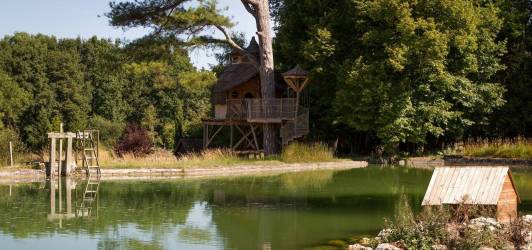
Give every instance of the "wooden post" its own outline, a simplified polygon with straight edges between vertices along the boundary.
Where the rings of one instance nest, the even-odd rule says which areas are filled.
[[[59,148],[58,165],[58,176],[62,176],[62,154],[63,152],[62,147],[63,139],[60,138],[59,141]],[[61,123],[60,126],[60,132],[62,135],[63,131],[63,123]]]
[[[11,140],[9,143],[10,162],[10,166],[12,167],[14,166],[13,155],[13,144]]]
[[[49,160],[50,162],[49,173],[46,174],[50,177],[53,177],[54,173],[55,157],[55,153],[56,139],[57,138],[53,137],[49,139],[51,139],[50,150],[50,155]]]
[[[73,138],[70,136],[68,136],[67,140],[66,159],[65,158],[66,163],[65,168],[65,176],[71,175],[70,174],[71,170],[72,158],[72,148]]]

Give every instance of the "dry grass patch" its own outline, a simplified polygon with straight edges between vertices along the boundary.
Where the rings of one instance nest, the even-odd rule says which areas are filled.
[[[467,143],[463,147],[462,154],[467,156],[486,157],[509,158],[532,159],[532,139],[525,139],[519,138],[512,140],[480,141]]]
[[[333,150],[326,145],[321,143],[306,144],[300,143],[293,143],[287,146],[286,146],[281,155],[281,161],[289,163],[300,163],[323,162],[327,162],[334,161],[335,159]]]

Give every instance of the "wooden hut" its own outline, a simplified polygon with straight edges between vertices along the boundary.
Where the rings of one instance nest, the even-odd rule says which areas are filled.
[[[496,217],[499,222],[506,223],[517,217],[517,205],[521,201],[514,185],[511,173],[508,167],[467,167],[439,167],[435,169],[424,197],[422,204],[424,206],[468,204],[482,206],[491,206],[496,207]]]
[[[203,119],[204,130],[203,143],[204,148],[211,146],[215,138],[220,135],[223,129],[228,127],[230,131],[228,146],[235,151],[250,151],[261,152],[260,132],[263,124],[279,124],[280,133],[283,144],[287,144],[291,141],[304,136],[308,134],[309,116],[309,109],[299,104],[299,93],[306,87],[307,81],[301,81],[305,84],[296,84],[276,83],[276,92],[274,98],[263,99],[261,93],[261,85],[258,67],[250,61],[249,57],[237,51],[230,53],[231,61],[219,76],[218,81],[214,87],[211,100],[214,110],[214,118]],[[283,77],[292,83],[297,81],[293,79],[306,79],[307,72],[296,66],[296,69],[285,73]],[[255,57],[259,62],[259,46],[254,37],[246,49],[247,54]],[[296,98],[292,97],[295,93]],[[294,72],[298,74],[293,76]]]

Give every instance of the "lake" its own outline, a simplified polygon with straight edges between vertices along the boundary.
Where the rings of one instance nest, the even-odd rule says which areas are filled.
[[[95,200],[85,198],[93,195],[85,192],[88,181],[83,179],[62,179],[61,181],[0,185],[0,249],[237,249],[296,249],[311,248],[335,239],[375,234],[382,228],[385,217],[393,218],[396,206],[401,196],[405,196],[418,211],[431,175],[431,170],[372,166],[367,168],[342,171],[315,171],[266,176],[192,180],[180,179],[148,181],[90,181],[98,191]],[[532,171],[514,171],[514,179],[522,200],[519,211],[532,214]]]

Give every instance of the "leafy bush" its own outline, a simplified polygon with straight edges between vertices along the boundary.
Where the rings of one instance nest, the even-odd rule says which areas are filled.
[[[289,145],[284,148],[281,156],[281,160],[285,162],[291,163],[296,162],[321,162],[330,161],[334,160],[334,155],[333,150],[326,145],[321,143],[308,144],[298,143],[297,142]]]
[[[440,244],[445,245],[450,249],[475,250],[483,246],[490,247],[497,249],[507,249],[509,242],[514,242],[511,238],[512,232],[521,232],[510,228],[510,232],[500,231],[493,231],[487,228],[480,229],[467,227],[467,223],[469,219],[491,211],[490,209],[480,208],[474,210],[471,206],[443,207],[426,207],[419,215],[415,216],[406,199],[402,197],[399,204],[394,223],[386,219],[386,225],[390,232],[383,238],[387,242],[392,242],[404,249],[432,249],[431,246]],[[519,235],[514,234],[515,241],[520,241]]]
[[[106,146],[110,147],[114,147],[118,140],[121,136],[124,131],[125,123],[117,122],[112,121],[100,116],[94,116],[90,122],[90,126],[92,129],[99,130],[100,134],[100,141]]]
[[[118,155],[122,156],[125,154],[132,154],[136,156],[141,156],[149,154],[152,152],[153,142],[147,130],[139,126],[138,124],[130,123],[126,127],[122,136],[117,143],[115,150]]]
[[[24,145],[21,141],[17,132],[11,129],[5,128],[0,127],[0,166],[5,166],[9,165],[9,144],[10,140],[13,144],[15,162],[21,153],[25,151]]]

